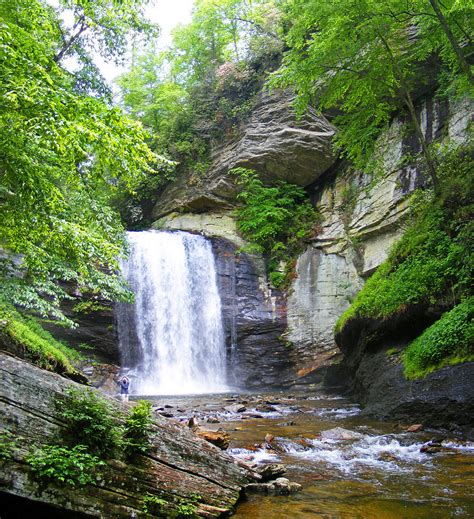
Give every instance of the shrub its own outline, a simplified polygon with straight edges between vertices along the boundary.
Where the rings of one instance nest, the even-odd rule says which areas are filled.
[[[445,314],[410,344],[403,354],[406,378],[416,378],[426,374],[438,367],[454,362],[474,359],[474,297],[470,297]]]
[[[152,405],[150,401],[140,400],[133,408],[125,420],[124,431],[125,451],[128,456],[144,453],[148,450],[150,443],[151,426],[153,422],[151,409]]]
[[[69,389],[66,398],[57,399],[56,404],[58,417],[66,423],[66,434],[77,443],[85,445],[91,453],[104,457],[113,455],[123,447],[123,429],[117,422],[117,412],[108,401],[89,390],[83,390]]]
[[[288,273],[280,273],[280,262],[285,263],[302,251],[303,240],[309,237],[313,228],[318,221],[317,214],[310,202],[303,187],[278,180],[273,186],[266,186],[259,178],[255,171],[243,168],[235,168],[232,172],[236,175],[238,184],[243,188],[237,197],[243,202],[242,206],[236,209],[237,225],[245,238],[253,245],[252,249],[268,256],[268,272],[270,281],[276,286],[281,286],[288,278]]]
[[[60,485],[69,486],[74,488],[84,486],[94,481],[99,468],[106,464],[98,458],[88,453],[86,445],[77,445],[71,449],[54,445],[48,445],[34,449],[27,458],[27,461],[31,467],[34,474],[39,478]]]

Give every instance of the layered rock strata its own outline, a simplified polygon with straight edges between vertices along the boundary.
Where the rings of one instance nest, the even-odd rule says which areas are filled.
[[[123,518],[137,517],[143,514],[144,496],[154,496],[167,502],[172,507],[182,499],[195,499],[199,496],[196,508],[198,516],[217,517],[230,510],[237,501],[241,487],[249,482],[243,469],[236,466],[230,457],[209,443],[193,435],[188,429],[159,416],[154,419],[152,446],[149,451],[133,464],[114,459],[108,460],[102,476],[93,484],[78,488],[62,487],[37,481],[25,459],[32,446],[58,442],[65,425],[55,416],[55,401],[58,397],[67,398],[66,390],[80,386],[57,375],[43,370],[0,352],[0,424],[3,430],[13,434],[16,446],[11,451],[12,458],[3,461],[0,482],[0,494],[3,502],[2,517],[20,517],[22,509],[25,517],[34,510],[44,513],[43,517],[82,517]],[[118,413],[126,410],[129,404],[114,403]]]

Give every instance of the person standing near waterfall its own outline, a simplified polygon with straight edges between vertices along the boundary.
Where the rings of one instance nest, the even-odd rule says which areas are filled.
[[[129,400],[129,393],[130,379],[126,376],[124,376],[120,381],[120,395],[121,393],[122,400],[128,402]]]

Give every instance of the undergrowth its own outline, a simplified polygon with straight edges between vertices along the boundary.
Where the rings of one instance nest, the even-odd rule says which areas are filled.
[[[313,230],[318,221],[317,215],[303,187],[279,180],[270,186],[265,185],[254,170],[243,168],[236,168],[232,171],[242,189],[237,198],[243,203],[236,210],[237,225],[242,234],[251,244],[249,250],[263,254],[268,258],[267,271],[272,286],[280,287],[288,283],[292,268],[286,268],[283,272],[281,265],[292,266],[292,259],[302,252],[305,239],[310,237]]]
[[[458,305],[463,299],[471,295],[474,266],[473,255],[474,232],[473,215],[474,184],[472,147],[464,147],[442,152],[438,168],[441,185],[439,193],[435,196],[425,192],[416,193],[412,200],[412,212],[409,225],[402,237],[392,249],[387,260],[380,266],[356,297],[351,306],[338,320],[335,331],[340,332],[352,319],[365,318],[383,320],[392,318],[417,306],[426,307],[442,302],[442,306],[456,307],[417,339],[404,356],[404,360],[408,376],[418,376],[448,359],[461,359],[466,357],[466,342],[449,341],[444,330],[464,329],[462,325],[467,317],[467,305],[472,307],[472,299]]]
[[[6,342],[13,343],[15,347],[21,355],[43,368],[65,374],[73,374],[77,373],[71,362],[81,360],[82,356],[79,353],[62,342],[57,340],[38,323],[35,318],[20,314],[13,306],[7,303],[0,301],[0,336],[3,335]]]
[[[99,473],[99,469],[106,464],[96,456],[90,454],[87,447],[79,444],[71,448],[62,447],[57,445],[45,445],[39,448],[32,450],[26,459],[30,466],[34,475],[41,480],[75,488],[84,486],[93,482]]]
[[[56,417],[64,423],[64,434],[58,437],[55,443],[32,447],[26,459],[36,477],[46,483],[53,483],[60,486],[80,487],[91,483],[101,475],[108,459],[117,458],[133,462],[136,455],[145,453],[149,448],[153,422],[152,418],[151,403],[147,401],[140,401],[126,414],[121,412],[109,401],[90,390],[79,390],[72,388],[67,391],[65,396],[58,397],[55,402],[56,410]]]
[[[428,328],[407,347],[402,356],[405,368],[405,374],[408,379],[418,378],[446,365],[453,364],[474,359],[474,296],[463,301],[450,311],[445,313],[441,318]]]

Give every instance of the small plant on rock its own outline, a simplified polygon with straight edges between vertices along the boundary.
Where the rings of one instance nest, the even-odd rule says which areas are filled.
[[[150,445],[151,426],[153,422],[151,409],[152,405],[151,402],[144,400],[140,400],[133,408],[125,420],[124,430],[125,450],[127,456],[132,457],[135,455],[145,453],[148,449]]]
[[[95,456],[88,453],[88,448],[84,445],[77,445],[71,449],[54,445],[46,445],[40,448],[36,448],[27,456],[27,461],[31,467],[33,472],[38,478],[64,486],[69,486],[74,488],[84,486],[94,481],[97,475],[98,471],[105,463]]]
[[[123,429],[117,421],[116,411],[108,401],[91,391],[71,389],[67,391],[68,398],[55,401],[59,418],[66,422],[66,434],[77,443],[85,445],[92,454],[102,457],[112,456],[123,448]]]

